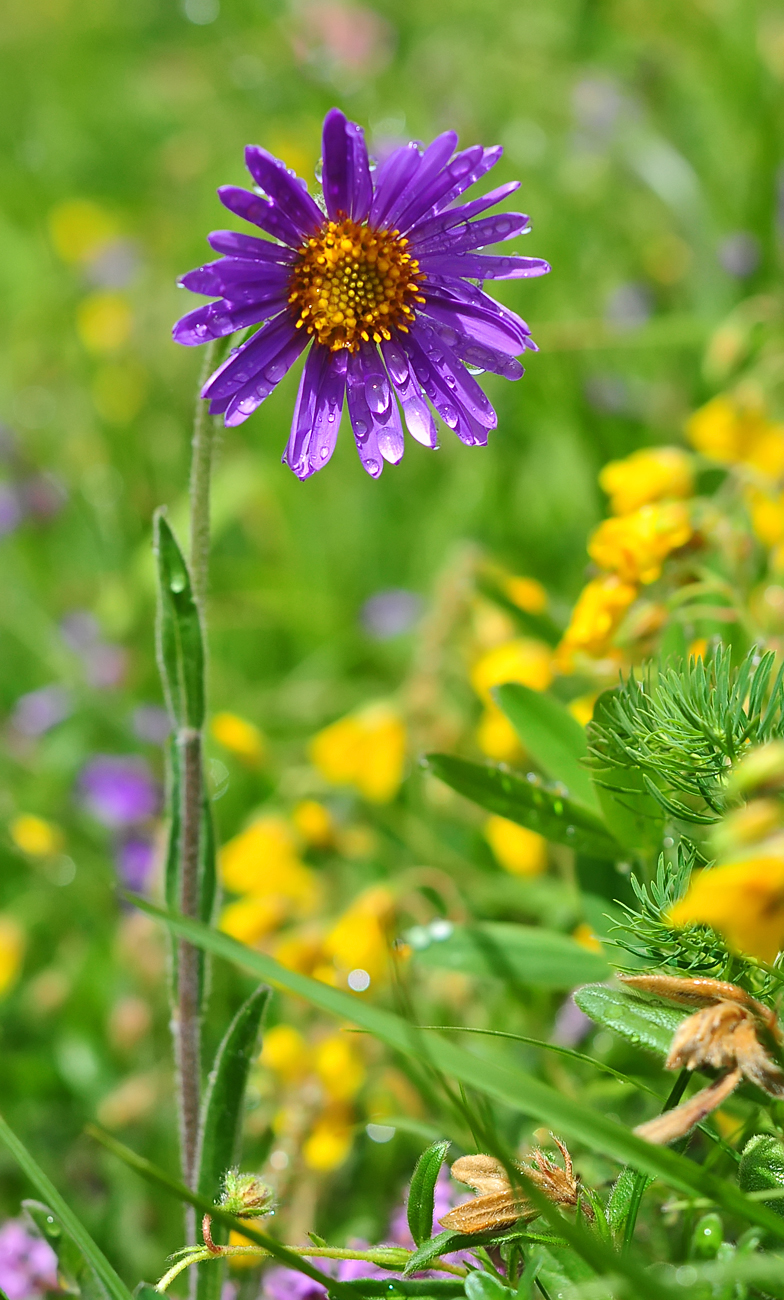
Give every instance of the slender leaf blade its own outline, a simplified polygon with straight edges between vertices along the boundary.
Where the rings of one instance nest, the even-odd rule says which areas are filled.
[[[168,707],[176,726],[200,729],[204,722],[205,708],[204,677],[204,653],[200,620],[192,590],[188,568],[176,538],[164,514],[158,510],[154,523],[154,544],[158,573],[158,612],[157,635],[159,665]]]
[[[562,1134],[664,1181],[679,1190],[710,1198],[731,1213],[737,1213],[784,1240],[784,1222],[767,1208],[749,1200],[733,1185],[670,1150],[649,1144],[606,1114],[593,1110],[576,1099],[563,1097],[555,1089],[518,1067],[480,1058],[443,1040],[387,1011],[371,1005],[354,996],[283,967],[272,958],[247,947],[229,936],[183,916],[171,916],[138,896],[127,895],[129,901],[193,943],[308,1001],[314,1006],[370,1032],[398,1052],[429,1061],[443,1073]]]
[[[418,1158],[410,1184],[407,1208],[407,1221],[413,1240],[418,1247],[432,1236],[436,1181],[450,1145],[448,1139],[432,1143]]]
[[[624,989],[611,988],[601,984],[590,984],[575,991],[574,998],[580,1009],[596,1023],[624,1038],[638,1048],[642,1048],[662,1057],[667,1057],[675,1031],[690,1012],[660,1003],[647,1001]]]
[[[107,1292],[86,1260],[82,1252],[65,1230],[59,1219],[49,1207],[38,1201],[29,1199],[22,1202],[22,1208],[40,1235],[49,1245],[57,1257],[57,1273],[60,1289],[69,1294],[80,1296],[84,1300],[106,1300]]]
[[[499,978],[511,985],[527,985],[557,989],[571,989],[584,981],[608,979],[612,970],[603,955],[586,949],[567,936],[540,928],[504,923],[480,923],[466,926],[455,926],[447,938],[430,941],[429,946],[415,948],[415,959],[422,965],[481,976]]]
[[[526,750],[551,780],[563,783],[573,801],[599,813],[600,809],[590,774],[583,764],[589,753],[584,729],[557,698],[544,692],[534,690],[520,683],[508,683],[495,688],[492,694],[519,736]]]
[[[520,824],[554,842],[561,843],[592,856],[605,858],[618,856],[619,846],[609,833],[598,815],[552,790],[499,766],[476,764],[444,754],[429,754],[426,761],[433,774],[459,793],[493,813]]]

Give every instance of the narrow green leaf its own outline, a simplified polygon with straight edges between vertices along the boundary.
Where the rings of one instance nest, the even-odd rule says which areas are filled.
[[[540,928],[501,923],[480,923],[455,927],[448,937],[414,949],[415,959],[423,965],[502,979],[508,983],[558,989],[570,989],[586,980],[608,979],[612,970],[604,957],[579,945],[570,937]]]
[[[139,1282],[133,1292],[134,1300],[160,1300],[160,1293],[154,1285],[146,1282]]]
[[[370,1032],[396,1051],[428,1062],[443,1073],[567,1137],[658,1178],[679,1190],[709,1197],[713,1202],[784,1239],[784,1222],[769,1209],[745,1198],[738,1188],[670,1150],[647,1143],[610,1116],[559,1094],[554,1088],[515,1066],[479,1058],[366,1001],[286,968],[267,955],[249,948],[231,937],[185,917],[170,915],[138,896],[126,895],[129,901],[189,941],[310,1002],[313,1006]]]
[[[87,1262],[82,1252],[64,1229],[62,1224],[50,1207],[38,1201],[29,1199],[22,1202],[22,1208],[39,1234],[51,1247],[57,1258],[58,1283],[61,1289],[70,1294],[80,1296],[84,1300],[106,1300],[106,1291]]]
[[[329,1278],[307,1260],[279,1243],[276,1239],[261,1231],[252,1221],[240,1219],[216,1207],[205,1197],[193,1191],[95,1125],[87,1124],[84,1131],[148,1182],[162,1188],[182,1202],[190,1205],[203,1213],[210,1213],[213,1221],[237,1230],[254,1244],[260,1246],[271,1256],[287,1267],[304,1274],[325,1287],[338,1300],[354,1300],[354,1296],[347,1284]],[[130,1293],[125,1291],[123,1300],[131,1300]]]
[[[198,611],[193,595],[187,566],[175,536],[163,512],[158,510],[154,519],[154,545],[158,574],[158,609],[157,632],[158,660],[168,707],[176,726],[200,729],[203,724],[205,709],[204,682],[204,655],[201,628]]]
[[[775,1135],[759,1133],[753,1136],[746,1145],[743,1151],[738,1172],[739,1185],[744,1192],[758,1192],[763,1190],[774,1189],[781,1191],[784,1187],[784,1145]],[[763,1202],[781,1216],[784,1216],[784,1199],[773,1199]]]
[[[355,1296],[368,1297],[384,1297],[388,1300],[394,1300],[394,1296],[417,1297],[431,1297],[435,1300],[442,1298],[464,1296],[464,1284],[462,1279],[445,1280],[403,1279],[390,1277],[390,1278],[373,1278],[353,1279],[344,1283],[344,1286],[353,1289]]]
[[[57,1191],[53,1184],[8,1125],[4,1118],[0,1115],[0,1139],[46,1203],[98,1278],[112,1300],[131,1300],[131,1294],[97,1245]]]
[[[269,1000],[270,989],[260,985],[239,1008],[218,1049],[203,1100],[198,1161],[198,1192],[214,1202],[219,1199],[225,1173],[239,1160],[245,1091],[251,1066],[254,1059],[261,1020]]]
[[[432,1237],[435,1194],[435,1188],[439,1173],[450,1144],[446,1139],[432,1143],[418,1158],[410,1184],[407,1207],[407,1221],[413,1239],[417,1247]]]
[[[465,1280],[465,1294],[469,1300],[509,1300],[513,1293],[510,1289],[505,1287],[491,1274],[484,1272],[472,1271]]]
[[[526,1230],[521,1223],[519,1231],[508,1228],[494,1232],[466,1234],[445,1230],[423,1243],[409,1259],[404,1270],[404,1276],[423,1271],[435,1260],[442,1256],[463,1249],[471,1249],[484,1245],[493,1245],[525,1235]]]
[[[598,815],[552,790],[499,766],[474,764],[448,755],[430,754],[426,761],[433,774],[464,796],[492,812],[526,827],[557,843],[561,843],[592,856],[603,858],[619,856],[620,847],[609,833]]]
[[[627,1166],[622,1170],[612,1188],[606,1207],[606,1218],[613,1235],[621,1238],[631,1208],[637,1181],[637,1174],[635,1170]]]
[[[571,799],[598,813],[600,811],[596,794],[589,772],[583,764],[588,755],[588,747],[584,729],[557,698],[544,692],[534,690],[520,683],[508,683],[495,688],[492,692],[498,704],[511,723],[529,754],[551,780],[563,783]]]
[[[594,767],[595,786],[603,817],[612,834],[626,849],[633,850],[659,849],[663,834],[663,811],[660,803],[647,792],[643,774],[633,768],[623,771],[617,769],[607,770]]]
[[[610,988],[600,984],[589,985],[575,991],[574,998],[580,1009],[596,1023],[620,1035],[636,1047],[645,1049],[661,1057],[667,1057],[674,1033],[690,1011],[646,1000],[625,989]]]

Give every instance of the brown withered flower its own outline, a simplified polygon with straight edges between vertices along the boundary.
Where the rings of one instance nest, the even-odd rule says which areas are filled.
[[[475,1199],[448,1212],[438,1222],[447,1229],[467,1234],[500,1230],[521,1221],[528,1222],[537,1217],[540,1212],[525,1195],[523,1189],[511,1186],[506,1166],[494,1157],[484,1154],[460,1157],[451,1167],[452,1177],[477,1191]],[[530,1164],[514,1161],[512,1165],[534,1183],[555,1205],[573,1208],[578,1205],[580,1192],[579,1177],[575,1176],[571,1158],[564,1143],[553,1137],[564,1161],[563,1169],[538,1149],[532,1153]],[[585,1204],[584,1211],[592,1218],[592,1210]]]
[[[765,1037],[774,1048],[782,1044],[782,1033],[775,1013],[736,985],[712,979],[640,974],[618,976],[629,986],[679,1004],[700,1008],[678,1026],[665,1063],[667,1069],[712,1069],[721,1072],[715,1081],[681,1105],[636,1128],[636,1134],[655,1144],[664,1145],[684,1136],[728,1098],[744,1078],[772,1097],[784,1097],[784,1073],[763,1044]]]

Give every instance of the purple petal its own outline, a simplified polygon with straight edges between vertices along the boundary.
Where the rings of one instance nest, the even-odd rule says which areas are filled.
[[[213,296],[231,296],[229,290],[231,286],[274,287],[277,292],[288,286],[292,273],[290,267],[246,259],[224,257],[193,270],[181,277],[179,284],[192,292]]]
[[[467,189],[473,185],[484,175],[496,165],[503,153],[503,146],[495,146],[482,150],[481,156],[475,167],[458,179],[455,185],[436,204],[434,209],[438,212],[442,211]]]
[[[519,328],[514,328],[500,312],[493,312],[478,305],[428,293],[423,315],[434,319],[473,339],[481,345],[514,356],[525,349],[525,336]]]
[[[491,217],[457,226],[445,233],[417,242],[416,255],[421,256],[428,252],[437,253],[455,253],[473,250],[510,239],[527,231],[529,219],[526,215],[518,213],[502,213]]]
[[[379,448],[376,433],[376,418],[368,406],[365,395],[365,377],[359,353],[349,354],[347,373],[347,400],[350,418],[359,457],[364,469],[375,479],[380,476],[383,466],[383,458]]]
[[[536,277],[548,273],[551,269],[548,263],[542,259],[530,257],[508,256],[491,256],[474,253],[460,253],[456,254],[420,254],[419,260],[420,268],[429,274],[434,274],[482,280],[489,279],[515,279]]]
[[[410,369],[440,417],[450,428],[455,429],[459,420],[458,400],[439,373],[436,366],[427,355],[417,336],[416,326],[409,334],[400,337],[400,342],[410,361]]]
[[[497,415],[488,398],[472,375],[466,370],[459,359],[433,331],[420,322],[416,328],[416,338],[447,388],[465,411],[482,426],[494,429],[497,425]]]
[[[343,350],[334,353],[319,345],[314,345],[308,358],[300,387],[290,438],[283,459],[300,479],[304,479],[325,466],[334,451],[339,429],[346,386],[347,352]]]
[[[459,139],[454,131],[447,131],[435,139],[423,153],[419,166],[406,186],[389,209],[386,219],[388,225],[397,226],[400,216],[414,199],[426,188],[430,186],[433,179],[450,158]]]
[[[391,464],[398,464],[403,457],[405,445],[404,434],[399,410],[396,402],[392,399],[388,410],[382,417],[378,417],[379,421],[384,421],[376,425],[376,436],[378,446],[384,459]]]
[[[519,337],[522,349],[531,346],[530,331],[528,325],[520,316],[486,293],[477,286],[465,280],[452,277],[431,275],[427,277],[426,286],[430,295],[459,305],[466,304],[473,305],[482,309],[505,323],[511,331]]]
[[[340,215],[349,216],[358,221],[364,221],[368,215],[372,198],[372,186],[363,130],[356,124],[348,121],[340,110],[332,109],[325,117],[322,144],[322,182],[327,210],[331,219],[338,220]]]
[[[459,419],[453,430],[464,444],[470,446],[487,446],[488,440],[488,429],[479,421],[472,416],[470,412],[461,407],[459,411]]]
[[[297,255],[293,249],[252,236],[228,230],[212,231],[207,238],[209,244],[215,251],[226,255],[255,260],[288,263],[293,262]]]
[[[302,237],[296,226],[280,208],[269,200],[237,186],[226,185],[218,188],[218,196],[223,205],[240,217],[258,226],[269,234],[296,249],[302,244]]]
[[[297,331],[292,326],[289,318],[289,332],[284,334],[277,349],[272,355],[265,358],[249,381],[235,393],[226,409],[224,423],[228,428],[244,422],[272,392],[297,359],[307,344],[308,338],[304,330]]]
[[[399,335],[388,341],[383,341],[380,346],[394,387],[403,409],[407,428],[413,437],[423,445],[433,449],[437,447],[437,430],[431,410],[417,380],[411,371],[407,357],[399,344]]]
[[[506,199],[520,188],[520,182],[515,181],[502,186],[475,200],[447,211],[443,211],[416,224],[410,233],[409,237],[412,248],[417,247],[432,237],[439,235],[451,228],[476,216]]]
[[[270,318],[286,306],[286,299],[277,295],[265,302],[257,301],[241,305],[231,304],[224,299],[217,302],[204,305],[188,313],[173,326],[173,337],[178,343],[188,346],[200,345],[208,340],[225,336]]]
[[[397,223],[401,231],[405,233],[420,218],[426,213],[432,211],[443,197],[455,188],[456,183],[473,172],[480,161],[483,153],[482,146],[476,146],[459,153],[427,183],[417,183],[417,192],[411,199],[398,218]]]
[[[483,346],[464,334],[459,333],[448,326],[432,321],[430,327],[449,347],[454,354],[467,364],[498,374],[510,380],[517,380],[523,376],[524,369],[521,363],[513,357]]]
[[[382,414],[388,410],[391,400],[391,391],[387,374],[375,343],[362,342],[358,354],[364,381],[365,399],[371,412]]]
[[[266,150],[258,146],[247,146],[245,152],[246,165],[257,184],[300,230],[303,235],[310,236],[325,222],[323,214],[302,183],[282,163]]]
[[[370,211],[370,223],[377,227],[386,223],[386,215],[406,188],[421,164],[422,156],[416,143],[412,142],[393,152],[378,170],[373,178],[375,191]]]

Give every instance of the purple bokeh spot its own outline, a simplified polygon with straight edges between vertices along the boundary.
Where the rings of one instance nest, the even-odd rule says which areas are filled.
[[[584,1039],[593,1027],[593,1022],[577,1005],[571,994],[562,1004],[556,1015],[551,1041],[559,1046],[574,1047]]]
[[[419,594],[403,589],[393,588],[376,593],[363,604],[360,611],[360,621],[365,631],[376,640],[383,641],[410,631],[418,620],[422,612],[423,602]]]
[[[48,1244],[40,1238],[31,1234],[20,1220],[9,1220],[0,1227],[0,1286],[10,1300],[36,1300],[48,1291],[58,1290],[56,1256]]]
[[[150,840],[139,835],[130,835],[120,840],[116,849],[115,860],[118,877],[126,888],[135,893],[143,892],[147,885],[155,862],[155,846]]]
[[[21,521],[23,514],[22,506],[17,493],[13,487],[7,482],[0,482],[0,536],[6,535],[14,531]]]
[[[132,717],[132,728],[138,739],[154,744],[161,745],[165,742],[171,731],[171,724],[167,711],[157,705],[145,704],[137,707],[134,711]]]
[[[157,812],[160,804],[160,789],[145,760],[134,756],[99,755],[89,762],[81,774],[79,784],[84,803],[90,812],[105,825],[112,827],[129,826],[146,820]]]
[[[17,701],[11,716],[11,722],[14,728],[23,735],[36,736],[43,734],[71,714],[73,707],[70,692],[65,688],[56,684],[51,684],[21,696]]]

